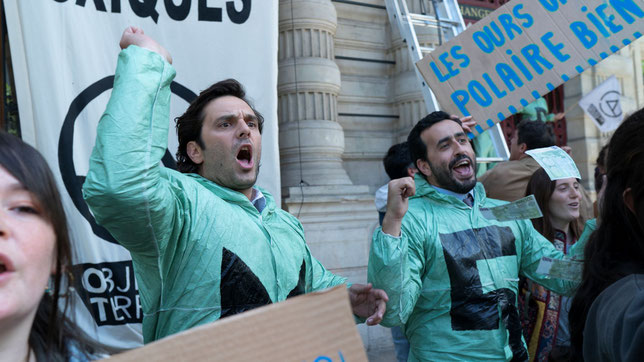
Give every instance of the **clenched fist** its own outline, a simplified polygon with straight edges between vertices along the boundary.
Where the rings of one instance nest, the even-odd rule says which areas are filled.
[[[119,45],[120,45],[121,49],[124,49],[131,45],[135,45],[149,50],[157,53],[164,57],[171,65],[172,61],[172,58],[169,52],[153,39],[149,36],[145,35],[142,29],[135,27],[131,26],[126,28],[122,35]]]
[[[395,236],[400,235],[401,222],[408,209],[408,198],[415,194],[415,181],[410,177],[403,177],[405,178],[396,179],[389,182],[388,187],[387,210],[382,225],[382,231],[390,235]]]

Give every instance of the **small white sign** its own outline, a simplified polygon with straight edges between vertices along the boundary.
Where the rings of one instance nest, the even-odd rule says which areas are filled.
[[[617,78],[613,75],[598,86],[580,100],[579,105],[585,112],[589,116],[590,116],[598,128],[603,132],[607,132],[615,130],[623,120],[624,115],[621,106],[621,90]]]

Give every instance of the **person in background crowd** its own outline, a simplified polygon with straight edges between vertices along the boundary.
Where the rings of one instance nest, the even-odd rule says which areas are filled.
[[[512,202],[525,196],[525,190],[530,178],[541,166],[530,156],[525,152],[534,149],[555,146],[555,139],[550,127],[545,122],[521,121],[512,135],[510,142],[510,160],[500,163],[477,179],[484,185],[487,197]],[[593,217],[592,208],[592,202],[586,190],[580,185],[581,200],[579,225],[583,225],[588,220]],[[567,147],[562,148],[570,154],[571,150]]]
[[[552,122],[559,121],[565,117],[565,113],[559,113],[555,114],[550,112],[545,98],[541,97],[529,104],[525,107],[518,113],[520,117],[520,121],[529,121]]]
[[[86,360],[96,353],[102,353],[102,348],[85,335],[74,323],[65,317],[65,312],[70,306],[68,287],[71,277],[70,270],[72,253],[66,218],[54,177],[45,160],[36,150],[13,135],[0,130],[0,361],[75,361]]]
[[[411,160],[411,158],[407,141],[391,146],[383,159],[383,164],[386,172],[390,180],[396,179],[409,176],[412,177],[418,171]],[[386,209],[388,184],[385,184],[376,191],[375,196],[375,204],[376,208],[379,213],[379,222],[381,225]]]
[[[542,122],[524,121],[518,124],[517,128],[513,133],[510,142],[510,157],[509,161],[500,163],[477,179],[484,185],[487,197],[511,202],[524,197],[525,191],[528,181],[535,171],[541,167],[532,157],[525,153],[526,151],[539,148],[554,146],[555,142],[554,136],[547,124]]]
[[[528,350],[531,361],[548,361],[549,355],[552,360],[564,360],[569,353],[570,343],[568,320],[569,302],[571,298],[548,291],[542,286],[529,280],[521,278],[522,289],[519,301],[525,301],[522,316],[522,323],[528,346]],[[551,242],[556,249],[567,254],[580,235],[581,229],[578,222],[581,197],[579,181],[574,178],[563,179],[552,181],[544,169],[540,168],[533,174],[528,183],[525,195],[534,195],[544,217],[531,220],[534,228]]]
[[[417,170],[412,161],[407,142],[403,142],[390,147],[383,160],[384,169],[391,180],[406,177],[413,177]],[[398,362],[406,362],[409,354],[409,344],[400,326],[395,326],[391,328],[391,333]],[[379,222],[381,225],[386,211],[387,202],[388,184],[385,184],[376,191],[375,198],[375,204],[379,214]]]
[[[608,147],[606,162],[606,184],[603,196],[599,198],[599,227],[589,240],[584,253],[584,265],[581,283],[571,305],[570,319],[572,350],[574,360],[603,361],[641,361],[644,354],[644,143],[644,108],[625,119],[613,135]]]
[[[439,361],[452,360],[479,361],[528,359],[516,302],[519,276],[526,276],[561,294],[573,292],[576,283],[554,278],[536,272],[542,257],[565,259],[564,254],[553,247],[552,243],[539,234],[528,220],[501,221],[488,219],[482,215],[481,209],[501,205],[506,202],[486,198],[484,187],[476,182],[475,157],[463,123],[457,118],[441,111],[430,114],[419,121],[408,136],[409,147],[418,172],[413,179],[409,177],[390,181],[386,214],[381,227],[375,230],[370,251],[368,277],[375,287],[384,288],[390,299],[383,322],[385,326],[404,325],[404,331],[410,343],[409,361]],[[570,249],[573,256],[586,244],[581,240]]]

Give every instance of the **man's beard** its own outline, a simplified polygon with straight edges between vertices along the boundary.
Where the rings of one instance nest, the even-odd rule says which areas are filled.
[[[477,181],[476,176],[476,163],[472,161],[472,159],[465,155],[460,155],[452,160],[449,164],[447,168],[441,167],[434,167],[430,162],[429,164],[431,171],[437,182],[439,187],[456,193],[463,194],[468,193],[471,189],[475,187]],[[463,159],[468,159],[473,170],[473,179],[466,181],[462,183],[454,178],[451,171],[452,166]]]

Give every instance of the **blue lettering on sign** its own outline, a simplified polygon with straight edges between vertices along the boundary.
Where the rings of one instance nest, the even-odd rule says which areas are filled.
[[[572,56],[567,43],[558,40],[564,38],[554,30],[546,29],[535,43],[524,44],[521,49],[508,47],[508,42],[523,36],[524,30],[536,24],[533,15],[527,13],[524,4],[517,4],[508,12],[501,14],[471,34],[471,41],[484,53],[491,54],[497,49],[507,54],[506,60],[491,65],[492,69],[481,74],[478,79],[469,79],[463,89],[455,89],[450,96],[453,103],[464,116],[470,115],[469,106],[471,101],[475,101],[475,107],[490,107],[495,101],[506,97],[511,93],[528,84],[536,77],[554,69],[557,64],[567,62]],[[589,50],[599,43],[605,44],[604,39],[624,30],[626,23],[630,24],[644,17],[644,9],[634,0],[608,0],[593,7],[582,5],[578,9],[584,16],[569,24],[570,30],[581,45]],[[447,53],[441,54],[437,59],[437,64],[429,63],[441,83],[461,73],[459,68],[464,68],[470,64],[470,58],[462,52],[462,45],[452,47]],[[566,0],[537,0],[544,9],[550,12],[560,11],[567,5],[577,4]],[[619,47],[614,44],[608,44],[610,51],[598,51],[597,59],[603,59],[618,51]],[[525,98],[513,104],[505,105],[512,114],[520,106],[524,107],[529,103]],[[572,65],[577,73],[581,73],[587,65]],[[568,81],[572,75],[561,73],[558,77],[564,82]],[[630,44],[633,40],[628,37],[619,40],[625,45]],[[554,83],[545,83],[545,88],[552,90],[556,87]],[[596,59],[588,58],[587,62],[591,65],[598,64]],[[540,96],[539,91],[534,91],[530,94],[537,100]],[[642,32],[634,32],[634,38],[640,37]],[[438,70],[439,65],[444,73]]]
[[[523,26],[526,29],[530,27],[534,24],[534,20],[533,18],[530,14],[524,13],[519,12],[523,8],[523,4],[517,4],[512,10],[513,15],[518,19],[521,19],[525,21],[519,25]]]
[[[334,359],[331,357],[323,355],[319,355],[321,356],[317,356],[313,361],[314,362],[334,362]],[[341,350],[340,351],[339,349],[338,354],[339,359],[335,361],[341,362],[345,362],[345,360]]]
[[[458,65],[462,68],[466,68],[470,63],[470,59],[467,55],[463,53],[459,53],[459,50],[463,49],[462,48],[462,47],[457,45],[452,47],[450,53],[454,59],[458,60],[462,60],[462,62]]]
[[[447,81],[450,78],[449,75],[443,75],[442,73],[435,63],[434,61],[430,62],[430,67],[433,71],[440,83]]]
[[[570,28],[573,33],[585,48],[589,49],[594,46],[597,42],[598,38],[596,34],[588,28],[588,27],[584,22],[580,21],[575,21],[570,24]]]
[[[485,88],[481,84],[481,83],[475,80],[473,80],[468,83],[468,88],[469,92],[477,103],[482,107],[486,107],[492,104],[492,98]]]
[[[539,0],[539,1],[543,7],[547,10],[551,12],[557,11],[559,8],[559,3],[560,1],[562,5],[566,4],[567,0]]]
[[[517,89],[523,86],[523,83],[512,67],[505,63],[498,63],[496,66],[496,70],[500,78],[505,84],[509,91],[514,91],[516,86]]]
[[[467,116],[471,115],[471,114],[465,106],[469,101],[470,97],[468,92],[464,90],[457,90],[451,94],[451,98],[455,105],[456,105],[463,116]]]
[[[554,36],[554,32],[548,32],[542,36],[541,39],[544,44],[549,51],[554,55],[557,60],[563,63],[570,58],[571,55],[562,53],[561,51],[564,47],[564,44],[562,43],[553,44],[550,39]]]
[[[636,19],[632,16],[634,15],[641,19],[644,15],[644,11],[632,0],[610,0],[609,3],[615,10],[628,24],[632,24]]]

